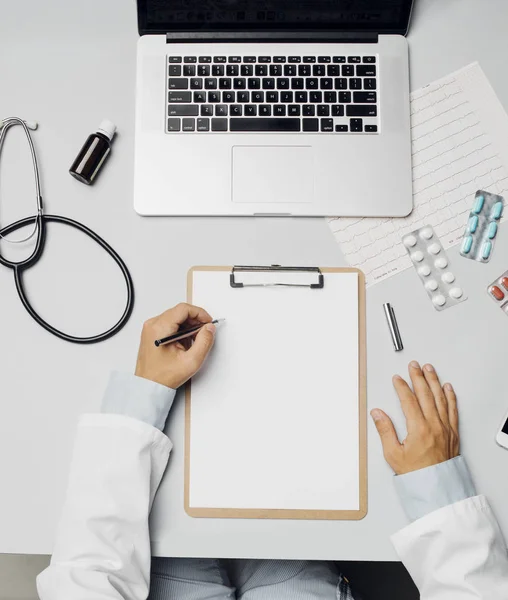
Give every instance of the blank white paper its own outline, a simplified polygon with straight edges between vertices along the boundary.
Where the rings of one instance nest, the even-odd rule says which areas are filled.
[[[204,307],[214,318],[225,317],[227,321],[217,330],[215,346],[203,369],[192,381],[190,433],[190,469],[189,504],[191,508],[359,510],[359,392],[358,277],[356,273],[325,274],[325,287],[321,289],[274,287],[232,289],[229,282],[229,272],[194,272],[193,303]],[[248,275],[250,281],[308,281],[317,275],[260,273]],[[245,282],[248,276],[240,274],[240,279]]]

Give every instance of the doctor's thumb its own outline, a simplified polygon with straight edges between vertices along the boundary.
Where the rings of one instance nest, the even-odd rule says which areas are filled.
[[[214,343],[216,327],[213,324],[209,323],[202,328],[197,335],[191,347],[187,352],[188,358],[192,360],[195,372],[197,372],[201,367],[212,347]]]
[[[391,450],[401,446],[397,436],[393,423],[386,413],[379,409],[372,409],[371,414],[373,419],[381,440],[385,456],[389,455]]]

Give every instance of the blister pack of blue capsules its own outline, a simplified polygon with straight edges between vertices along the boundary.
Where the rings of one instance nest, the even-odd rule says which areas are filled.
[[[481,190],[476,192],[474,204],[470,213],[460,248],[460,253],[463,257],[468,258],[485,263],[489,262],[492,255],[499,227],[499,222],[503,213],[504,203],[504,197]]]

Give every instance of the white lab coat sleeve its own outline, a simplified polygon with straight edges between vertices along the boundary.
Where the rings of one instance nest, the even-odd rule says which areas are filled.
[[[484,496],[475,496],[436,510],[415,521],[392,537],[392,541],[399,556],[419,589],[421,600],[508,600],[508,553],[502,533],[487,500]]]
[[[36,580],[40,600],[143,600],[148,596],[151,558],[148,518],[156,492],[166,467],[172,445],[169,439],[157,428],[131,417],[113,414],[84,415],[80,420],[71,465],[70,478],[54,551],[50,565]]]

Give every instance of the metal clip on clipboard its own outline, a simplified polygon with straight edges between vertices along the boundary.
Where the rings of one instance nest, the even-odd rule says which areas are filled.
[[[286,267],[279,265],[272,265],[270,266],[233,266],[230,276],[230,284],[232,288],[257,287],[272,287],[276,286],[283,287],[304,287],[312,289],[322,289],[324,286],[324,277],[319,267]],[[291,272],[296,272],[315,273],[317,277],[317,282],[308,284],[279,282],[251,283],[243,283],[235,280],[235,274],[242,272]]]

